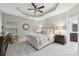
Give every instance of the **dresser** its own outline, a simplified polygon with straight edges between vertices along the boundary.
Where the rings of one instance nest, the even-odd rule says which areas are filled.
[[[63,44],[63,46],[66,42],[65,37],[64,35],[55,35],[54,39],[55,37],[55,42],[58,43]]]
[[[7,34],[4,38],[1,34],[0,37],[0,56],[5,56],[6,54],[7,49],[9,40],[10,40],[9,34]]]
[[[3,54],[3,37],[0,33],[0,56],[4,55]]]

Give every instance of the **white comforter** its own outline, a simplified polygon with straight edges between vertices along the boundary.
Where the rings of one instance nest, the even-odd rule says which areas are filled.
[[[36,48],[39,49],[48,44],[54,41],[53,36],[52,39],[50,35],[40,34],[33,33],[29,33],[27,36],[28,38],[28,42]]]

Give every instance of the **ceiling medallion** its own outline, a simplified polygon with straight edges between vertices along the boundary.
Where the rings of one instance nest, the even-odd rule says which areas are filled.
[[[49,8],[45,6],[46,5],[39,6],[38,4],[32,3],[31,2],[31,6],[34,8],[31,8],[21,9],[20,7],[16,7],[17,10],[21,13],[26,16],[37,17],[39,17],[51,12],[55,10],[56,10],[56,9],[59,4],[60,3],[55,3],[53,7],[50,8],[46,11],[45,12],[45,8]],[[33,13],[29,14],[31,13],[28,13],[28,11]],[[27,9],[27,11],[25,10]],[[40,4],[40,3],[39,2],[39,4]]]

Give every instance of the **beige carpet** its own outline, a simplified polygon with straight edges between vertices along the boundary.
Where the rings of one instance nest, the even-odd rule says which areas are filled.
[[[72,55],[76,56],[78,51],[78,43],[74,42],[70,42],[69,44],[63,45],[55,43],[52,43],[47,46],[43,48],[38,51],[37,51],[30,45],[26,42],[21,42],[23,43],[13,44],[14,45],[9,44],[6,54],[6,56],[71,56],[69,55],[74,56]]]

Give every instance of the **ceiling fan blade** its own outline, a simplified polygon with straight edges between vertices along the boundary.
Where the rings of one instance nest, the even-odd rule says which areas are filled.
[[[36,5],[33,3],[31,3],[34,8],[36,9]]]
[[[44,8],[44,6],[40,6],[42,7],[38,7],[38,9]]]
[[[41,13],[43,13],[43,11],[39,10],[37,10]]]
[[[36,10],[34,9],[27,9],[30,10]]]

